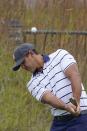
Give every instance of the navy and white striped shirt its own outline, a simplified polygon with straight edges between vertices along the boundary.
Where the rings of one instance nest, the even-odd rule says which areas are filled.
[[[69,100],[72,96],[72,92],[71,83],[70,81],[64,73],[67,68],[74,63],[76,63],[76,61],[72,55],[68,52],[67,51],[62,49],[58,49],[57,51],[53,53],[48,56],[45,57],[44,62],[43,70],[41,73],[41,71],[32,75],[31,79],[28,83],[27,86],[29,91],[32,95],[32,96],[36,98],[36,99],[41,101],[41,99],[43,95],[46,91],[51,91],[54,95],[62,100],[66,103],[69,103]],[[83,110],[87,109],[87,96],[83,86],[82,84],[82,92],[80,100],[80,104],[81,110]],[[52,107],[51,110],[51,114],[52,112],[53,116],[63,115],[68,114],[68,112],[64,110],[58,109]]]

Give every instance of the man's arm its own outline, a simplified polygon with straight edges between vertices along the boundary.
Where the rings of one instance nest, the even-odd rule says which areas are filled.
[[[65,110],[71,113],[71,114],[75,114],[76,106],[72,105],[74,104],[68,103],[70,104],[65,104],[62,100],[58,98],[50,92],[48,91],[44,93],[41,100],[42,102],[50,105],[55,108]]]
[[[77,65],[76,64],[72,64],[72,65],[68,67],[65,71],[65,75],[70,79],[71,83],[72,90],[73,96],[76,100],[79,105],[80,101],[80,98],[82,90],[81,84],[81,80],[80,76]]]

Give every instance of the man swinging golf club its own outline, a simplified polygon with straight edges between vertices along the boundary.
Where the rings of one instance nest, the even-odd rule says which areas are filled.
[[[81,80],[76,61],[72,55],[68,52],[67,51],[62,49],[58,49],[58,50],[49,55],[42,55],[38,53],[35,49],[33,44],[28,43],[24,43],[15,49],[14,54],[13,54],[16,64],[13,68],[14,71],[17,71],[20,67],[25,70],[32,72],[32,76],[30,81],[28,82],[27,87],[29,91],[32,95],[34,97],[39,101],[43,103],[49,104],[49,105],[53,107],[51,108],[51,112],[54,117],[50,131],[87,131],[87,96],[82,83]]]

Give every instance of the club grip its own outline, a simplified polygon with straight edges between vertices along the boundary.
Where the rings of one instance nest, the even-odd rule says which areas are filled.
[[[77,102],[74,98],[70,98],[70,102],[76,106],[77,106]]]

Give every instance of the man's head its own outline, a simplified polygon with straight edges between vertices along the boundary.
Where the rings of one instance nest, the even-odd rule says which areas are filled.
[[[41,67],[43,62],[42,61],[42,56],[41,55],[36,53],[35,49],[33,44],[27,43],[23,43],[25,44],[22,44],[18,47],[16,48],[13,55],[13,59],[15,60],[16,64],[13,68],[13,71],[16,71],[21,67],[26,70],[33,72],[38,68],[40,68],[40,65]]]

